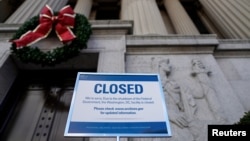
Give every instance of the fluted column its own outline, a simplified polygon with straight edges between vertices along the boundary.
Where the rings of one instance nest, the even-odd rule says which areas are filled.
[[[199,35],[199,31],[198,30],[185,10],[181,4],[179,0],[164,0],[164,5],[172,22],[177,34],[188,35]]]
[[[203,9],[207,15],[216,26],[223,35],[224,36],[228,38],[231,34],[232,35],[231,31],[230,30],[226,30],[224,23],[224,20],[221,18],[220,17],[217,13],[215,9],[206,1],[202,0],[200,0],[200,2],[202,5],[204,9]]]
[[[240,0],[234,1],[236,0],[219,0],[221,1],[215,0],[200,0],[200,2],[203,6],[206,13],[209,17],[209,18],[213,19],[215,24],[220,27],[221,31],[227,39],[228,38],[233,38],[246,39],[250,37],[250,23],[249,25],[250,17],[250,11],[249,7],[250,5],[250,1]]]
[[[199,11],[197,13],[199,17],[202,21],[203,23],[206,27],[209,32],[209,33],[214,34],[216,34],[218,38],[223,39],[221,38],[225,38],[224,37],[218,29],[218,27],[214,25],[214,24],[211,20],[204,12],[203,10]]]
[[[77,2],[74,9],[75,12],[81,14],[86,15],[84,16],[89,17],[91,11],[92,5],[92,0],[77,0]]]
[[[167,30],[165,26],[159,10],[157,4],[155,0],[122,0],[121,7],[121,19],[124,20],[133,20],[134,22],[134,34],[137,35],[156,34],[166,35],[167,34]]]
[[[55,11],[59,11],[59,9],[60,9],[67,4],[68,0],[25,0],[22,5],[6,20],[5,23],[23,23],[30,18],[39,14],[42,8],[47,4]]]

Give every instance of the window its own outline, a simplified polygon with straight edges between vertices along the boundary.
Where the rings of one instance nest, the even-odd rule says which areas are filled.
[[[109,2],[111,1],[105,2],[104,1],[102,2],[102,1],[100,2],[93,7],[93,10],[96,10],[96,15],[95,20],[110,20],[119,19],[120,11],[120,6],[118,2],[117,1],[113,1]]]

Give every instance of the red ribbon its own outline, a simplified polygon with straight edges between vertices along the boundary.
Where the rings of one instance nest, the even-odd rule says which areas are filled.
[[[73,10],[69,5],[64,7],[59,11],[58,16],[54,16],[53,13],[52,9],[47,5],[41,10],[39,20],[39,24],[33,31],[29,31],[22,35],[19,39],[11,41],[15,43],[17,48],[18,48],[30,45],[35,43],[42,39],[46,38],[49,34],[51,31],[53,27],[58,37],[61,42],[66,43],[75,39],[76,38],[74,34],[71,30],[72,29],[69,29],[74,27],[75,19],[75,14]]]

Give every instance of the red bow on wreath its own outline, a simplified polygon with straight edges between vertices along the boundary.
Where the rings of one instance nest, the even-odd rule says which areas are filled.
[[[39,24],[33,31],[29,31],[22,35],[19,39],[13,41],[11,41],[15,43],[17,48],[18,48],[33,44],[38,41],[47,37],[53,28],[54,28],[56,33],[58,37],[61,42],[66,43],[75,39],[76,38],[74,34],[71,30],[70,28],[73,28],[75,23],[75,14],[73,10],[69,5],[64,7],[59,11],[58,16],[54,16],[52,10],[47,4],[41,11],[39,18]]]

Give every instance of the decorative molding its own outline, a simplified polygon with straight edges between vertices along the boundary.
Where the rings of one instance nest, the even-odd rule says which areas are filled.
[[[141,36],[127,35],[126,43],[127,49],[127,53],[130,53],[135,54],[133,53],[146,54],[148,53],[153,54],[166,54],[175,53],[179,54],[188,53],[206,53],[210,54],[214,52],[214,49],[218,44],[219,43],[215,35],[211,34],[212,35],[177,35],[157,36],[153,35],[149,36]]]
[[[109,33],[111,35],[127,34],[131,34],[132,33],[133,25],[133,21],[129,21],[115,20],[93,20],[88,21],[90,22],[92,28],[93,34],[105,34]],[[4,23],[0,24],[0,34],[3,33],[13,33],[17,31],[22,24],[2,24]]]
[[[219,40],[219,44],[216,48],[215,51],[214,56],[218,58],[221,57],[250,57],[250,40],[244,39],[246,40],[240,39],[223,39]]]

